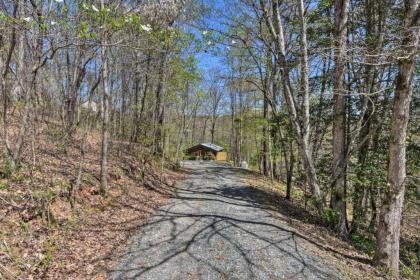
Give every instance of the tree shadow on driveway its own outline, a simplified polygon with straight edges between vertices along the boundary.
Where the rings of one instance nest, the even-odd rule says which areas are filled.
[[[305,246],[309,243],[320,246],[288,226],[274,213],[269,196],[273,195],[247,186],[240,180],[237,170],[227,167],[207,164],[189,166],[191,174],[190,178],[179,185],[177,189],[177,197],[167,205],[159,209],[153,218],[133,237],[128,250],[123,257],[121,263],[109,274],[111,279],[344,279],[341,274],[329,266],[320,258],[307,253]]]

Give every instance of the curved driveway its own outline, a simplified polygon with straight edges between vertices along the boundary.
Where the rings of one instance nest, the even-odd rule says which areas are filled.
[[[173,199],[165,206],[159,209],[149,222],[133,238],[121,262],[110,275],[110,279],[146,279],[150,280],[183,279],[344,279],[340,274],[317,257],[305,252],[306,241],[298,237],[287,225],[276,218],[276,214],[261,203],[259,191],[246,186],[240,179],[241,171],[224,165],[208,162],[200,164],[196,162],[186,162],[185,167],[190,176],[177,185],[177,197]]]

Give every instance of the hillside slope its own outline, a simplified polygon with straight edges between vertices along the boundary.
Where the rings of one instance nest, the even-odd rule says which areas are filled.
[[[144,224],[157,207],[161,206],[172,194],[175,181],[183,176],[182,174],[169,171],[156,164],[147,149],[127,143],[111,142],[109,166],[109,192],[106,198],[98,195],[100,167],[100,134],[90,131],[87,135],[78,130],[73,141],[68,142],[59,124],[52,122],[36,123],[35,128],[28,132],[23,151],[22,167],[17,171],[12,173],[4,153],[0,160],[0,278],[11,279],[89,279],[100,276],[113,262],[124,248],[121,244],[131,236],[140,225]],[[80,188],[75,191],[76,203],[72,210],[70,202],[70,194],[80,170],[82,142],[85,149]],[[12,124],[10,137],[13,141],[17,131],[16,126]]]

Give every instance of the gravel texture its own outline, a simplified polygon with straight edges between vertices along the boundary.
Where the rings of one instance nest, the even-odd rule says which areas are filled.
[[[259,200],[258,190],[248,187],[240,178],[241,171],[222,164],[211,162],[185,162],[184,167],[191,176],[177,185],[177,197],[173,199],[165,206],[160,208],[151,219],[131,241],[129,247],[122,260],[110,274],[110,279],[146,279],[150,280],[179,279],[343,279],[343,276],[317,256],[310,255],[304,248],[310,244],[296,235],[291,228],[276,218],[276,213],[266,207]]]

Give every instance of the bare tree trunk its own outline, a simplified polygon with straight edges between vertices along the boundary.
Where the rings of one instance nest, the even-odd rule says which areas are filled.
[[[315,128],[314,129],[314,142],[312,152],[314,160],[316,160],[318,156],[323,140],[325,134],[327,130],[327,124],[324,124],[323,130],[320,125],[326,121],[322,121],[324,109],[325,95],[329,83],[328,79],[329,75],[327,75],[330,68],[330,64],[331,60],[330,53],[326,61],[324,61],[323,65],[321,86],[320,93],[318,108],[317,112]]]
[[[66,103],[66,107],[67,115],[66,113],[67,121],[67,132],[69,139],[72,134],[73,130],[74,119],[76,107],[77,95],[78,89],[81,83],[81,79],[79,79],[79,62],[81,58],[80,52],[76,49],[76,55],[74,63],[74,67],[68,90],[67,98]],[[68,68],[70,68],[71,61],[67,52],[67,58]]]
[[[141,100],[140,114],[138,120],[137,126],[137,130],[140,130],[140,121],[144,120],[143,119],[144,111],[147,97],[149,90],[149,84],[150,84],[149,80],[149,76],[151,60],[152,59],[151,54],[148,54],[146,70],[145,79],[145,83],[143,93]],[[144,136],[146,136],[147,130],[146,128],[144,131]],[[137,139],[136,141],[139,139],[135,138]]]
[[[30,106],[30,100],[32,89],[33,84],[35,80],[35,76],[32,72],[31,82],[29,84],[27,81],[27,76],[25,72],[25,66],[24,62],[25,54],[25,38],[24,34],[20,34],[19,39],[17,69],[17,79],[15,89],[19,94],[23,94],[23,100],[24,106],[21,115],[19,123],[19,132],[13,149],[8,142],[7,135],[7,130],[5,136],[5,141],[12,169],[17,169],[20,159],[21,151],[26,133],[28,125],[28,118]],[[32,67],[35,69],[35,66]]]
[[[192,120],[191,137],[191,143],[194,143],[196,138],[196,128],[197,120],[197,116],[198,104],[197,107],[195,107],[192,113]]]
[[[210,128],[211,136],[211,143],[214,143],[216,122],[216,120],[213,116],[212,118],[211,123],[211,130]]]
[[[289,155],[290,159],[288,160],[286,160],[286,167],[287,171],[286,180],[287,187],[286,192],[286,199],[290,200],[291,199],[292,185],[293,172],[295,159],[294,157],[293,146],[293,141],[294,140],[290,139],[289,144]],[[287,155],[285,152],[285,160],[287,156]]]
[[[1,55],[0,57],[0,69],[2,70],[1,77],[1,90],[3,97],[3,113],[2,117],[3,119],[3,142],[10,159],[11,155],[11,148],[9,143],[8,134],[8,122],[7,118],[8,102],[10,98],[6,91],[6,79],[10,68],[10,64],[14,50],[16,46],[16,31],[13,27],[10,39],[10,46],[7,55],[6,59],[3,63]],[[14,6],[13,14],[13,18],[17,18],[18,12],[18,7],[19,1],[17,1]],[[22,38],[20,38],[18,43],[21,43]],[[19,67],[19,65],[16,66]]]
[[[67,132],[69,139],[72,135],[74,130],[75,119],[75,115],[77,110],[78,93],[79,91],[86,73],[86,68],[88,64],[93,58],[93,54],[88,57],[83,61],[84,55],[82,54],[87,52],[86,50],[81,48],[82,47],[77,47],[75,51],[75,57],[74,62],[71,62],[69,54],[67,51],[67,59],[68,69],[70,70],[72,63],[73,65],[73,71],[70,78],[68,80],[68,92],[66,102]],[[76,119],[76,124],[78,121]]]
[[[242,160],[242,154],[243,134],[243,118],[244,114],[243,103],[243,85],[241,80],[240,82],[238,95],[239,99],[239,119],[237,136],[236,141],[236,145],[238,149],[237,152],[237,159],[238,165]],[[241,61],[241,69],[242,67],[242,59]],[[249,162],[249,158],[247,161]]]
[[[139,100],[140,84],[140,80],[139,76],[140,74],[138,69],[136,69],[136,71],[134,81],[134,112],[133,125],[133,129],[131,137],[131,141],[134,142],[138,142],[139,138],[140,128],[140,121],[141,119],[138,106],[139,106]]]
[[[125,136],[125,132],[126,128],[124,120],[125,120],[126,108],[126,97],[128,93],[128,88],[129,80],[128,82],[127,72],[126,74],[124,70],[123,72],[122,79],[122,83],[121,102],[121,106],[119,115],[118,126],[118,132],[120,140],[123,140]]]
[[[334,115],[333,138],[333,154],[332,173],[335,174],[339,170],[346,168],[343,166],[346,156],[346,138],[345,134],[346,128],[346,114],[344,80],[347,32],[347,24],[349,4],[349,0],[335,0],[335,30],[336,28],[335,55],[334,85]],[[348,233],[347,222],[346,199],[345,194],[345,171],[340,174],[333,183],[331,201],[331,205],[337,216],[336,225],[337,230],[340,236],[347,237]]]
[[[236,93],[233,88],[230,91],[230,95],[231,115],[231,149],[232,153],[231,156],[233,160],[234,164],[234,166],[238,166],[239,162],[237,161],[238,155],[237,138],[236,123],[235,119],[236,115]]]
[[[309,76],[308,47],[307,38],[307,29],[306,18],[304,14],[304,1],[300,0],[299,10],[300,14],[301,24],[301,51],[302,55],[301,68],[301,74],[302,96],[302,109],[303,113],[302,120],[302,132],[303,142],[309,143],[310,129],[310,121],[309,117],[310,111]]]
[[[187,113],[186,111],[188,107],[189,103],[189,92],[190,86],[188,81],[186,85],[185,91],[182,96],[181,115],[181,126],[178,131],[176,148],[175,161],[176,164],[179,168],[180,164],[180,156],[181,148],[186,137],[189,124],[187,126]]]
[[[204,117],[204,121],[202,133],[201,137],[201,141],[200,141],[201,143],[205,142],[206,136],[207,124],[208,118],[206,117]]]
[[[413,75],[416,62],[416,58],[419,41],[420,0],[406,0],[405,4],[404,27],[405,25],[404,36],[402,43],[404,52],[400,57],[398,64],[398,75],[396,81],[395,95],[391,123],[389,146],[388,162],[387,188],[381,209],[380,214],[379,226],[377,234],[377,248],[375,254],[374,260],[377,265],[384,266],[397,276],[399,272],[399,250],[400,228],[401,219],[405,190],[406,168],[406,146],[407,129],[412,91]]]
[[[264,176],[268,176],[269,172],[268,161],[268,140],[269,142],[268,135],[268,102],[266,96],[263,101],[263,118],[262,139],[262,155],[261,159],[262,163],[262,172]]]
[[[162,53],[161,56],[159,68],[158,72],[158,84],[156,92],[155,114],[154,123],[153,143],[153,148],[154,154],[162,154],[163,151],[162,134],[164,118],[164,109],[163,94],[164,74],[164,70],[166,58],[166,53]]]
[[[149,88],[149,74],[145,74],[145,84],[141,101],[140,115],[140,119],[142,119],[145,107],[145,103],[146,101],[147,95]],[[149,72],[150,70],[150,64],[151,58],[149,57],[148,56],[147,65],[146,71]]]
[[[103,95],[103,110],[102,133],[101,158],[100,185],[100,193],[103,197],[107,194],[108,186],[108,156],[109,134],[109,116],[110,96],[109,79],[108,56],[108,41],[107,37],[108,35],[104,32],[103,37],[101,52],[101,57],[103,65],[102,68]],[[102,9],[104,8],[104,4],[103,0],[101,2]]]

